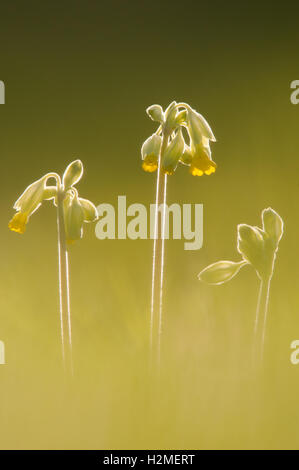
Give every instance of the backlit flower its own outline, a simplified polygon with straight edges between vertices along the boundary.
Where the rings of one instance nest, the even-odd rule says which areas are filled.
[[[160,123],[156,133],[146,140],[142,147],[142,166],[145,171],[149,172],[153,172],[157,170],[159,163],[159,158],[163,137],[164,140],[161,158],[161,168],[164,173],[171,176],[175,171],[179,162],[184,164],[190,166],[190,173],[195,176],[210,175],[216,171],[217,164],[211,159],[210,141],[216,141],[215,137],[210,126],[203,116],[197,112],[185,103],[178,103],[173,101],[164,112],[160,105],[153,105],[148,108],[147,112],[151,119]],[[187,139],[187,143],[182,132],[182,128],[186,128],[185,132]]]
[[[142,163],[142,167],[145,171],[149,172],[153,172],[157,170],[158,166],[159,155],[161,146],[162,138],[158,135],[154,134],[148,138],[144,143],[142,147],[141,152],[143,162]]]
[[[8,225],[9,229],[16,232],[21,234],[25,232],[26,226],[30,216],[38,209],[42,202],[45,197],[46,182],[48,178],[48,175],[45,176],[30,185],[26,189],[14,204],[14,208],[17,212],[11,220]]]
[[[176,134],[167,147],[165,152],[162,158],[162,169],[164,173],[168,175],[172,175],[175,171],[177,167],[179,160],[184,152],[185,143],[183,138],[181,129],[179,129]]]
[[[216,141],[215,137],[209,125],[202,115],[201,115],[188,106],[187,111],[187,128],[190,138],[189,154],[190,158],[190,173],[195,176],[210,175],[216,171],[217,164],[211,159],[210,141]]]
[[[67,194],[64,201],[64,212],[65,230],[67,243],[71,244],[83,237],[83,222],[91,222],[95,221],[98,217],[97,209],[91,201],[78,197],[78,193],[75,189],[71,189]]]

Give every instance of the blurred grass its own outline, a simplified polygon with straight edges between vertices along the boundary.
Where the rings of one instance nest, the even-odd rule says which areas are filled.
[[[130,2],[130,9],[117,2],[95,6],[94,2],[77,3],[70,16],[69,10],[53,2],[42,13],[37,3],[16,11],[7,5],[4,9],[1,48],[8,103],[0,109],[2,178],[0,208],[1,265],[0,286],[0,339],[6,342],[7,366],[0,366],[0,448],[9,448],[188,448],[298,448],[298,370],[289,363],[291,341],[299,337],[298,252],[298,109],[289,102],[289,85],[299,71],[295,62],[297,29],[296,17],[263,15],[247,10],[248,17],[232,7],[207,11],[207,21],[198,23],[198,7],[192,2],[185,8],[166,8],[167,2],[160,4],[159,16],[154,4]],[[218,140],[211,150],[219,168],[214,176],[196,179],[181,167],[168,183],[168,202],[204,203],[204,247],[198,252],[183,251],[183,241],[168,241],[166,248],[162,383],[151,382],[148,373],[148,338],[152,249],[152,241],[100,241],[94,237],[94,226],[86,226],[85,238],[70,249],[75,380],[72,388],[65,387],[61,364],[58,301],[56,215],[49,203],[32,217],[26,234],[19,236],[6,229],[14,201],[28,184],[50,170],[62,172],[69,161],[80,157],[85,164],[85,176],[79,186],[81,195],[96,202],[116,203],[117,195],[127,195],[127,202],[150,204],[154,201],[155,177],[141,172],[139,150],[144,139],[155,129],[143,111],[155,101],[165,106],[173,99],[188,101],[209,120]],[[271,205],[285,220],[285,234],[280,246],[271,292],[264,375],[257,380],[252,374],[250,360],[258,284],[255,274],[247,267],[231,284],[212,288],[199,283],[195,275],[206,265],[220,259],[237,259],[236,232],[237,223],[260,224],[261,209]]]

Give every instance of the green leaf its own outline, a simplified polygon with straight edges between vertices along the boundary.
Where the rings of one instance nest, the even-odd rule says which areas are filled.
[[[241,268],[247,264],[247,261],[243,260],[239,262],[225,261],[220,261],[210,265],[198,274],[198,278],[199,280],[209,284],[219,285],[229,281],[238,274]]]

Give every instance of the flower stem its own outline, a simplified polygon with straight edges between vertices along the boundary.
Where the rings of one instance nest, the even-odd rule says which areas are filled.
[[[63,205],[64,193],[62,189],[58,189],[57,206],[58,243],[59,267],[59,284],[60,306],[61,337],[62,345],[62,350],[64,366],[66,371],[71,374],[73,373],[72,358],[71,320],[70,310],[69,287],[68,253],[66,240]]]
[[[254,331],[254,359],[255,365],[258,361],[262,364],[264,352],[267,317],[269,301],[269,296],[271,280],[271,276],[265,279],[261,279],[260,283],[260,287],[257,307],[256,314],[255,326]]]
[[[165,209],[167,186],[167,175],[162,172],[162,158],[168,143],[168,133],[164,131],[162,135],[162,141],[158,166],[156,192],[155,215],[155,227],[154,236],[153,257],[152,280],[151,316],[150,329],[151,364],[150,365],[159,367],[160,361],[161,340],[162,326],[162,311],[163,291],[164,259],[164,246],[165,224],[165,217],[166,213]],[[162,203],[163,204],[161,218],[159,216],[159,209]]]

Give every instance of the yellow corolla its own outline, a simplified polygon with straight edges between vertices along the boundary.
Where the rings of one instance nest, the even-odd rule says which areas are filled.
[[[200,147],[193,153],[190,168],[190,173],[195,176],[209,175],[213,174],[216,170],[217,165],[216,164],[208,155],[208,151],[204,147],[200,148]]]
[[[203,137],[202,143],[195,146],[190,147],[186,147],[180,161],[184,164],[190,166],[190,172],[193,176],[212,175],[216,170],[217,166],[215,162],[211,158],[211,152],[209,147],[209,143]],[[203,142],[205,142],[205,146],[204,147]]]
[[[45,176],[31,184],[26,189],[19,198],[14,205],[14,209],[18,211],[11,220],[8,225],[9,229],[16,232],[21,234],[25,232],[26,225],[30,216],[36,211],[41,204],[44,198],[50,196],[49,192],[45,195],[46,183],[48,175]],[[53,194],[51,197],[55,196]]]
[[[158,166],[159,155],[161,146],[162,139],[158,134],[153,134],[145,141],[143,145],[141,150],[142,160],[142,166],[143,170],[149,172],[153,172],[157,170]]]
[[[16,232],[21,234],[25,232],[28,219],[28,214],[26,213],[21,212],[17,212],[10,221],[8,225],[9,229]]]
[[[155,155],[154,154],[150,154],[145,157],[142,163],[142,167],[144,171],[149,172],[151,173],[156,171],[158,167],[158,157]]]

